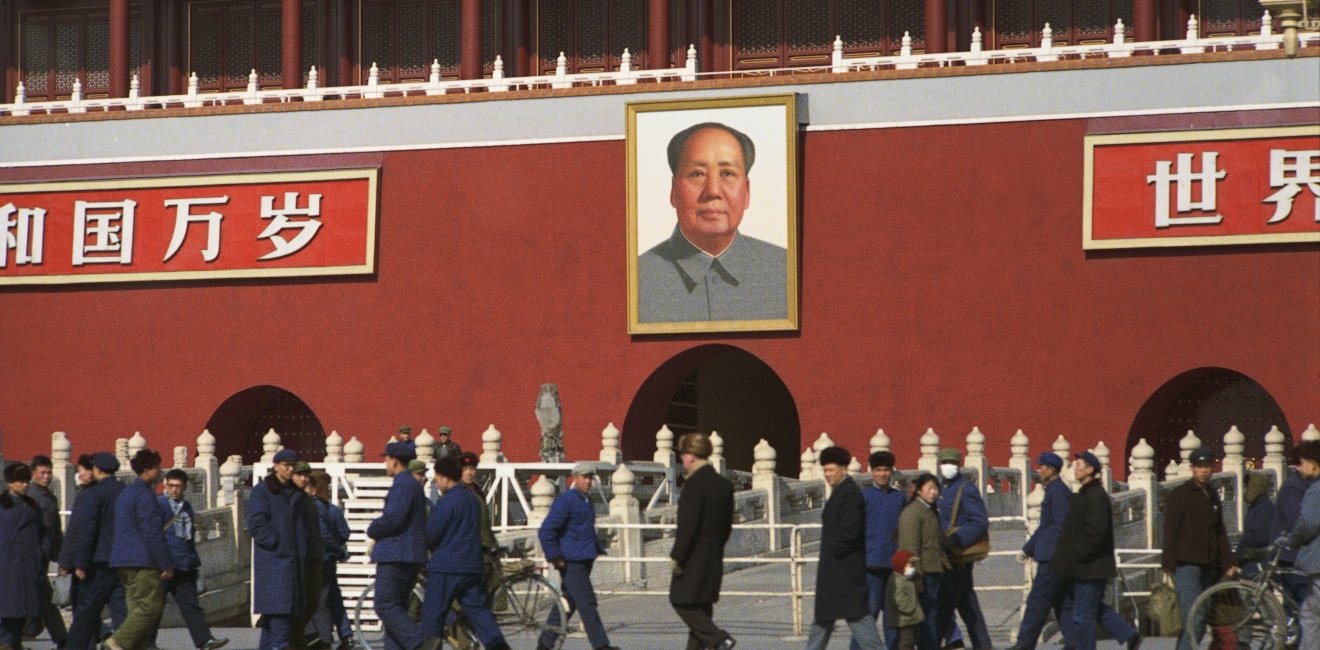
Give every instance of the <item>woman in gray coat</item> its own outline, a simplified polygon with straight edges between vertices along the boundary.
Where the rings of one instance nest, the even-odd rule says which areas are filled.
[[[920,602],[925,617],[921,627],[918,648],[922,650],[938,650],[937,609],[939,579],[944,570],[951,566],[942,546],[943,532],[935,509],[940,490],[938,479],[932,474],[926,473],[918,476],[913,483],[913,496],[900,515],[898,529],[898,549],[912,553],[911,561],[921,575],[918,585]]]

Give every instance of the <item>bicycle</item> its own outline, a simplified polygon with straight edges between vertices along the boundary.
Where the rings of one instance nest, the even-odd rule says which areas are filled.
[[[1195,648],[1229,647],[1271,650],[1296,647],[1299,633],[1298,606],[1279,579],[1286,575],[1301,575],[1297,572],[1277,566],[1281,548],[1268,547],[1248,554],[1249,559],[1261,561],[1263,569],[1254,576],[1227,581],[1211,586],[1195,600],[1188,614],[1189,624],[1184,624],[1184,639]],[[1207,635],[1206,627],[1213,628]]]
[[[538,562],[526,558],[526,553],[507,553],[503,555],[511,560],[506,566],[504,575],[488,597],[497,623],[507,643],[514,649],[534,648],[546,632],[552,641],[547,645],[552,650],[560,650],[569,630],[569,623],[572,613],[559,588],[542,574]],[[374,589],[371,584],[362,590],[357,600],[353,617],[354,639],[359,648],[371,650],[380,646],[372,644],[363,625],[362,612],[371,609],[370,602]],[[444,637],[452,646],[456,640],[461,648],[482,648],[480,642],[471,631],[465,616],[459,609],[454,619],[447,627]],[[425,597],[424,577],[412,591],[419,604]],[[557,607],[562,621],[556,626],[550,626],[547,622],[551,611]]]

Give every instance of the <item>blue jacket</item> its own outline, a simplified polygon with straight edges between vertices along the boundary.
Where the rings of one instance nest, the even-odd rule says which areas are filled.
[[[346,561],[348,557],[346,545],[350,537],[351,532],[341,508],[319,498],[314,500],[318,512],[320,532],[324,549],[323,561]]]
[[[576,489],[568,489],[554,501],[548,515],[539,528],[538,536],[547,560],[564,559],[570,561],[592,561],[605,550],[600,546],[595,529],[595,512],[587,495]]]
[[[95,563],[108,563],[110,559],[115,521],[116,501],[124,487],[113,475],[87,485],[76,499],[69,526],[70,533],[66,543],[71,546],[71,568],[89,568]]]
[[[986,508],[979,492],[975,486],[960,474],[957,478],[947,483],[943,483],[937,502],[938,514],[942,530],[947,534],[950,528],[949,520],[958,492],[964,494],[959,503],[954,538],[959,546],[965,548],[986,535],[988,531],[988,518]]]
[[[429,573],[469,574],[476,575],[482,574],[484,570],[481,539],[480,520],[481,503],[473,491],[461,485],[456,485],[442,495],[433,507],[426,528],[427,541],[431,554],[427,569]]]
[[[426,500],[421,486],[411,474],[405,471],[395,475],[393,483],[387,494],[381,515],[371,523],[367,531],[369,538],[377,540],[370,558],[377,563],[390,563],[425,564],[427,560],[426,551],[425,514]]]
[[[1294,564],[1295,569],[1313,576],[1320,575],[1320,481],[1312,481],[1302,499],[1300,513],[1288,536],[1288,545],[1298,550]]]
[[[38,616],[41,608],[40,583],[45,577],[43,542],[46,536],[40,506],[27,495],[14,495],[6,486],[0,488],[0,586],[0,619],[20,619]]]
[[[246,524],[253,541],[252,569],[254,578],[252,609],[255,614],[286,615],[302,612],[307,598],[316,596],[304,593],[304,569],[308,559],[318,559],[320,546],[319,539],[311,539],[317,529],[317,523],[304,514],[315,510],[306,505],[305,500],[312,498],[291,483],[282,484],[271,474],[253,488],[247,507]]]
[[[906,504],[906,499],[902,491],[891,486],[883,489],[872,483],[862,492],[866,510],[866,537],[865,542],[866,566],[870,568],[890,568],[892,557],[897,548],[897,531],[899,515]]]
[[[162,571],[175,569],[174,564],[163,530],[165,520],[162,516],[155,492],[152,485],[139,478],[121,492],[115,504],[115,524],[110,561],[111,568],[155,568]]]
[[[1271,524],[1269,538],[1273,540],[1289,532],[1293,527],[1301,511],[1302,500],[1309,487],[1317,481],[1312,480],[1308,481],[1295,471],[1290,471],[1276,494],[1274,516]],[[1284,549],[1280,556],[1281,561],[1291,563],[1295,561],[1296,549]]]
[[[1061,478],[1057,478],[1046,485],[1040,512],[1040,521],[1038,527],[1022,548],[1023,553],[1040,563],[1046,563],[1052,560],[1062,527],[1068,513],[1072,492]]]
[[[178,518],[175,517],[172,500],[166,495],[160,495],[158,500],[163,520],[164,534],[176,571],[197,571],[200,567],[200,559],[196,549],[196,517],[194,509],[186,499],[182,500]]]

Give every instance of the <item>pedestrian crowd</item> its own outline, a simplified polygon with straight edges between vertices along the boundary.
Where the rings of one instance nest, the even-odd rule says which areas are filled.
[[[130,465],[137,479],[126,487],[115,478],[120,462],[107,451],[79,457],[79,490],[67,531],[62,531],[48,457],[5,467],[6,491],[0,495],[0,632],[0,650],[16,650],[43,625],[61,649],[153,650],[166,595],[174,596],[196,649],[216,650],[228,641],[212,637],[197,601],[201,565],[196,551],[196,512],[184,497],[189,476],[178,468],[163,475],[164,495],[154,492],[162,477],[159,453],[148,449],[134,455]],[[958,449],[939,450],[937,474],[918,474],[905,490],[894,484],[895,455],[884,450],[869,455],[870,483],[863,489],[849,477],[850,453],[844,448],[823,449],[818,458],[829,493],[822,512],[817,588],[806,650],[825,649],[840,618],[848,625],[852,648],[907,650],[992,647],[974,584],[974,566],[989,554],[989,518],[979,490],[963,473]],[[490,595],[501,574],[488,508],[476,482],[477,455],[463,452],[441,428],[446,453],[433,461],[431,482],[405,426],[382,454],[391,483],[382,511],[367,529],[375,575],[374,602],[387,650],[438,650],[461,608],[468,628],[487,650],[508,649],[491,610]],[[1290,594],[1301,606],[1301,648],[1320,648],[1320,441],[1299,444],[1295,465],[1271,502],[1268,477],[1251,474],[1243,489],[1248,508],[1237,550],[1230,547],[1218,492],[1209,482],[1218,458],[1206,447],[1190,452],[1191,478],[1170,491],[1164,503],[1162,569],[1175,590],[1184,623],[1197,596],[1216,583],[1260,568],[1249,548],[1280,548],[1280,564],[1297,572],[1283,578]],[[330,499],[330,479],[287,449],[275,453],[270,473],[253,488],[245,518],[253,545],[253,612],[259,616],[261,650],[327,647],[349,650],[354,643],[337,580],[337,565],[346,559],[349,530],[342,511]],[[1103,465],[1087,450],[1070,463],[1076,493],[1063,480],[1065,459],[1049,451],[1038,456],[1038,473],[1044,491],[1039,524],[1020,552],[1036,564],[1014,650],[1034,649],[1052,612],[1068,648],[1095,649],[1098,626],[1128,650],[1139,647],[1143,638],[1102,598],[1116,571],[1112,503],[1100,480]],[[712,444],[703,434],[686,434],[675,445],[684,472],[671,557],[670,604],[689,632],[687,650],[731,650],[737,641],[714,623],[734,509],[732,484],[711,466]],[[596,473],[595,463],[576,463],[537,533],[547,562],[559,572],[568,612],[553,607],[537,650],[557,645],[552,631],[576,612],[592,649],[615,650],[601,619],[590,573],[604,548],[599,541],[590,493]],[[50,561],[73,580],[73,620],[66,632],[44,573]],[[1211,627],[1219,643],[1232,647],[1231,630]],[[424,574],[426,594],[419,608],[412,592]],[[100,619],[108,606],[110,626]]]

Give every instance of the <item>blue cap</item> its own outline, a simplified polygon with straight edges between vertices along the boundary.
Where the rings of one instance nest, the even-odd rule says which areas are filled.
[[[298,458],[296,451],[286,448],[280,450],[274,455],[273,460],[274,463],[279,463],[288,462],[293,463],[297,462]]]
[[[1092,466],[1096,474],[1102,473],[1102,465],[1098,458],[1094,454],[1089,451],[1083,451],[1075,457]]]
[[[410,461],[416,457],[415,444],[402,442],[391,442],[386,445],[383,455],[395,458],[405,462]]]
[[[1047,451],[1041,453],[1038,459],[1038,465],[1046,465],[1052,467],[1056,470],[1061,470],[1063,466],[1063,461],[1057,454]]]
[[[92,463],[93,467],[98,468],[107,473],[113,473],[118,471],[120,467],[120,462],[114,454],[102,451],[95,453],[92,459]]]

